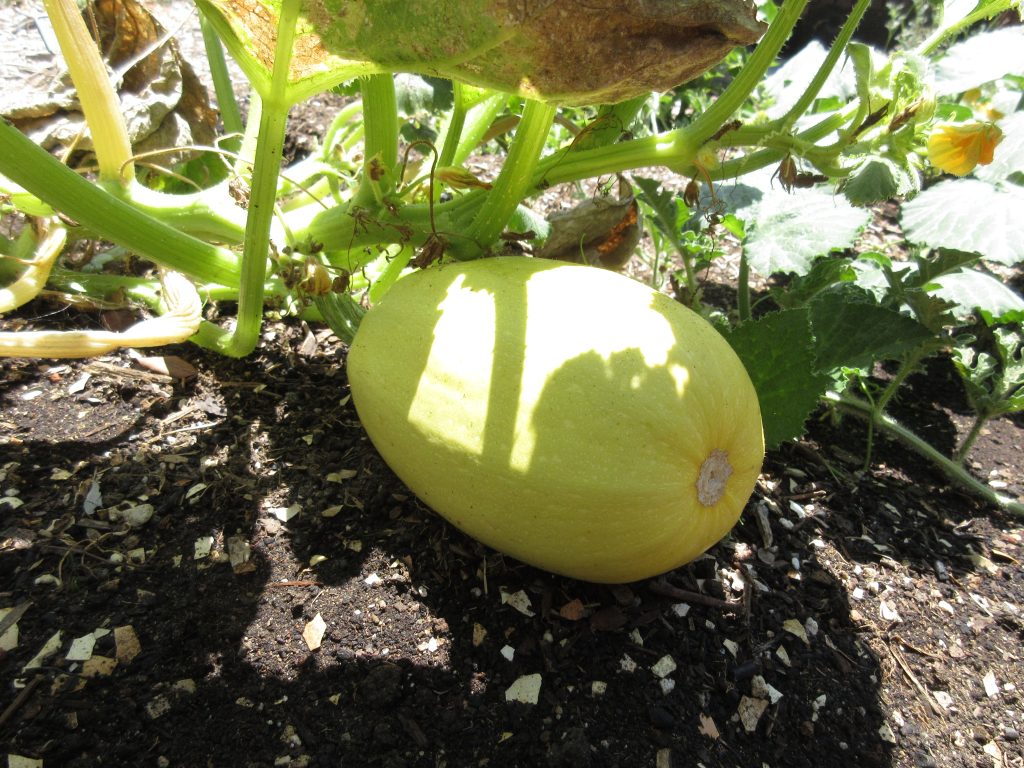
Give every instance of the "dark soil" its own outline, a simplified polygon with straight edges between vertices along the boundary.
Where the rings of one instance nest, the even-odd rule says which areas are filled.
[[[6,753],[55,766],[294,767],[634,766],[655,768],[874,767],[1008,768],[1024,765],[1022,675],[1024,534],[1020,521],[973,501],[901,447],[875,436],[871,464],[862,469],[868,438],[862,423],[816,414],[807,438],[770,453],[755,493],[735,531],[700,560],[651,582],[602,587],[546,574],[482,547],[418,503],[383,463],[364,434],[348,395],[343,346],[325,331],[295,323],[267,325],[258,353],[239,362],[188,346],[151,352],[184,359],[179,379],[154,372],[129,353],[74,363],[0,360],[0,643],[0,736]],[[941,361],[911,383],[893,413],[950,451],[970,426],[958,384]],[[1022,420],[993,421],[969,458],[977,475],[1023,497]],[[71,315],[54,304],[34,303],[0,327],[98,327],[99,317]],[[321,114],[298,112],[289,148],[299,157],[325,124]],[[531,674],[542,680],[536,705],[507,700],[510,686]],[[302,635],[323,620],[323,637],[315,651]],[[73,641],[92,635],[92,650],[72,652]],[[5,608],[18,637],[2,636]]]
[[[890,766],[1012,766],[1024,763],[1020,660],[1022,531],[1018,523],[971,501],[897,447],[877,442],[872,469],[860,471],[866,436],[857,422],[816,419],[809,438],[770,454],[758,489],[735,532],[702,559],[653,582],[607,587],[551,576],[477,545],[422,506],[389,471],[366,439],[347,394],[343,347],[326,333],[295,325],[271,325],[256,356],[233,362],[187,347],[170,350],[195,366],[198,375],[184,382],[148,372],[126,355],[73,364],[0,362],[1,607],[23,607],[17,645],[3,656],[0,734],[12,754],[42,759],[46,766]],[[1019,484],[1020,425],[1001,420],[978,445],[979,474],[1010,466]],[[535,674],[543,681],[537,705],[508,702],[505,693],[520,676]],[[152,504],[154,516],[134,528],[116,520],[118,509]],[[90,661],[67,660],[73,639],[98,634]],[[302,632],[319,615],[325,624],[322,646],[310,651]],[[251,547],[251,558],[232,567],[226,551],[232,538]],[[24,667],[57,632],[56,651],[30,670]],[[529,600],[529,616],[507,600],[521,590]],[[212,554],[197,560],[196,543],[212,536]]]

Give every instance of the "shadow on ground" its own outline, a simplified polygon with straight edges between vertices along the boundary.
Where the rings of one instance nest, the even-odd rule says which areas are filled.
[[[32,601],[20,622],[19,644],[0,660],[6,681],[0,733],[12,753],[41,758],[46,766],[537,766],[638,766],[685,765],[890,766],[926,754],[912,727],[903,732],[890,711],[903,704],[903,721],[927,732],[927,718],[901,698],[910,686],[893,664],[891,633],[869,584],[930,570],[938,539],[952,535],[942,519],[889,511],[892,486],[842,468],[808,448],[788,448],[770,457],[765,478],[739,527],[708,555],[653,585],[598,586],[549,575],[495,554],[455,531],[413,499],[372,450],[349,402],[339,349],[329,346],[313,358],[298,355],[304,332],[278,326],[257,359],[241,362],[203,358],[197,384],[164,389],[160,405],[121,411],[122,426],[101,442],[7,439],[3,489],[14,489],[23,506],[3,509],[3,547],[0,552],[5,607]],[[65,659],[71,640],[96,630],[131,625],[142,651],[107,675],[83,676],[82,664]],[[154,518],[137,529],[98,526],[82,512],[83,497],[95,478],[111,502],[154,504]],[[195,541],[213,536],[215,555],[234,534],[251,543],[252,559],[236,573],[225,558],[194,559]],[[66,399],[75,369],[58,380],[23,381],[5,391],[5,412],[27,385],[45,388],[44,404]],[[528,675],[541,675],[537,704],[507,701],[509,688]],[[27,673],[23,665],[59,630],[61,650]],[[311,652],[301,635],[319,615],[326,624],[321,646]],[[974,569],[954,552],[946,560],[953,578],[969,579]],[[83,411],[105,384],[95,380],[77,400]],[[116,656],[111,634],[96,640],[95,655]],[[142,548],[145,562],[134,566],[110,561]],[[897,590],[888,598],[895,610],[910,610]],[[507,598],[523,592],[529,616]]]

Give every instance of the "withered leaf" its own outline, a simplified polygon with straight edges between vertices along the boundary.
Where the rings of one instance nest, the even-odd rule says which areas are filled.
[[[601,197],[588,199],[570,210],[553,214],[549,218],[551,226],[550,234],[539,254],[540,257],[614,269],[622,267],[632,255],[640,239],[639,210],[635,198],[629,192],[620,199]]]
[[[289,79],[294,88],[307,94],[352,77],[373,72],[411,72],[454,79],[478,86],[564,104],[616,103],[652,91],[665,91],[696,77],[714,66],[734,47],[754,43],[764,30],[755,17],[755,5],[747,0],[541,0],[527,4],[508,0],[426,0],[398,5],[391,0],[348,0],[342,5],[324,0],[304,1],[293,49]],[[268,0],[199,0],[200,7],[215,18],[219,31],[229,34],[228,44],[254,81],[269,82],[277,33],[279,3]]]

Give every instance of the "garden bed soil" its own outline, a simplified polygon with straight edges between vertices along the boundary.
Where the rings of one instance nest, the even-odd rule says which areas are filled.
[[[866,435],[857,422],[815,418],[809,438],[770,453],[755,495],[735,531],[703,558],[658,580],[603,587],[550,575],[506,558],[462,535],[418,502],[384,465],[361,429],[344,377],[345,348],[326,331],[293,323],[267,325],[258,353],[242,362],[216,357],[190,346],[158,351],[185,361],[174,380],[127,353],[74,363],[0,362],[0,520],[0,607],[21,610],[17,643],[1,658],[0,735],[9,753],[43,760],[45,766],[784,766],[1018,766],[1024,763],[1021,685],[1022,530],[1019,522],[971,500],[895,445],[877,439],[873,465],[861,470]],[[995,422],[971,456],[980,475],[1003,478],[1020,495],[1021,423],[1006,419]],[[903,400],[905,419],[962,432],[952,378],[919,377]],[[519,679],[541,685],[535,705],[508,700]],[[90,660],[72,652],[73,640],[95,636]],[[322,644],[312,651],[303,632],[323,621]],[[53,653],[28,670],[27,663],[56,636]],[[137,515],[135,528],[116,519]]]

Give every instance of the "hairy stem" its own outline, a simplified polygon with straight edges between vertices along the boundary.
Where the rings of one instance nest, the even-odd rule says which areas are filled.
[[[216,340],[217,349],[230,356],[241,357],[250,353],[256,346],[263,317],[264,284],[270,244],[270,232],[273,218],[289,104],[288,97],[289,64],[301,0],[284,0],[281,8],[273,72],[270,86],[262,101],[258,141],[254,160],[247,221],[243,244],[242,269],[236,325],[234,331]]]
[[[834,69],[870,4],[871,0],[858,0],[846,20],[818,70],[810,83],[781,121],[783,130],[789,130],[813,103],[815,99]]]
[[[555,107],[538,101],[528,100],[506,160],[492,188],[486,196],[478,214],[465,232],[465,238],[454,244],[453,253],[457,258],[473,258],[497,239],[519,204],[530,192],[534,170],[546,140],[555,116]]]
[[[921,438],[889,416],[879,412],[871,405],[858,398],[836,393],[826,393],[826,399],[841,411],[856,415],[890,434],[912,450],[935,464],[947,477],[987,502],[991,503],[1015,515],[1024,516],[1024,504],[999,493],[973,476],[959,463],[944,455]]]
[[[742,105],[761,81],[768,69],[772,66],[807,4],[808,0],[785,0],[765,34],[737,76],[714,102],[686,128],[678,130],[687,132],[698,145],[710,138]]]
[[[738,318],[740,323],[748,322],[752,317],[750,298],[749,273],[749,264],[745,250],[741,252],[737,282],[737,300]]]
[[[201,282],[237,285],[240,274],[236,256],[228,250],[206,243],[157,220],[77,174],[36,145],[5,120],[0,120],[0,172],[66,216],[103,237],[163,266],[184,273]]]
[[[965,460],[985,425],[992,416],[986,412],[979,412],[976,417],[969,432],[956,452],[955,457],[961,463]]]
[[[225,132],[229,134],[241,134],[244,130],[244,125],[235,95],[233,86],[220,40],[205,14],[200,13],[199,17],[201,30],[222,122]],[[241,140],[239,136],[223,142],[222,146],[229,151],[237,152],[240,146]]]

